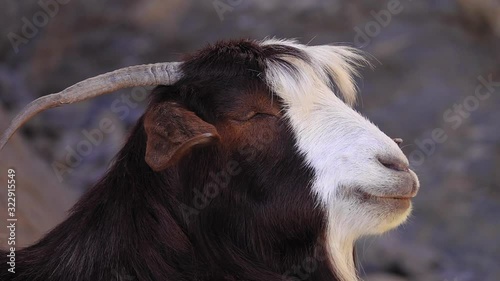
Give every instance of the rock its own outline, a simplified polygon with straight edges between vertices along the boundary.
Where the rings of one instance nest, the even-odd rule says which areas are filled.
[[[458,2],[460,5],[464,14],[465,18],[469,24],[479,29],[484,29],[491,30],[495,35],[500,37],[500,1],[496,0],[476,0],[472,1],[468,0],[459,0]]]

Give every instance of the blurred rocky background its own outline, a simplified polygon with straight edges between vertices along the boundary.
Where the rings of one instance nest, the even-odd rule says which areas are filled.
[[[363,78],[360,82],[361,98],[358,109],[391,136],[405,139],[404,149],[421,181],[421,190],[414,202],[414,214],[404,226],[383,236],[360,241],[357,248],[362,267],[359,272],[368,281],[414,280],[431,281],[500,281],[500,2],[496,0],[396,0],[371,1],[365,0],[205,0],[201,1],[173,0],[121,0],[2,0],[0,16],[0,127],[5,128],[7,122],[28,102],[42,95],[57,91],[85,78],[121,67],[135,64],[179,60],[181,55],[220,39],[243,38],[262,39],[266,37],[297,38],[300,42],[314,44],[341,43],[361,48],[369,55],[376,69],[362,69]],[[145,105],[143,89],[130,89],[90,101],[47,111],[27,124],[0,155],[0,182],[6,182],[6,168],[15,167],[20,181],[18,188],[18,211],[25,219],[17,233],[24,245],[32,243],[64,217],[64,213],[80,194],[99,179],[124,141],[128,130],[142,113]],[[113,124],[111,132],[99,134],[102,119],[110,120]],[[5,215],[6,193],[3,187],[0,193],[1,220]],[[0,236],[3,249],[5,236]]]

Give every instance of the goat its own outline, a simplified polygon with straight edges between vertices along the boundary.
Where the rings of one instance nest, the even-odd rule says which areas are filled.
[[[391,139],[353,109],[356,98],[355,76],[357,67],[367,62],[356,49],[339,46],[306,46],[291,40],[266,39],[262,41],[240,40],[221,42],[209,46],[177,63],[163,63],[129,67],[88,79],[58,93],[42,97],[29,104],[14,120],[0,140],[0,150],[16,130],[36,114],[48,108],[80,101],[127,87],[155,85],[146,113],[140,118],[107,174],[81,198],[71,211],[68,218],[35,244],[16,252],[15,274],[7,271],[7,252],[2,252],[0,280],[20,281],[171,280],[177,281],[240,280],[334,280],[349,281],[358,280],[355,267],[354,242],[361,236],[382,233],[403,223],[411,211],[411,198],[415,196],[419,187],[418,179],[398,145],[399,139]]]

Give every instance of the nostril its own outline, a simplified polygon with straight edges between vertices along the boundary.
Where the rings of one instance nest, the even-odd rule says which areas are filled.
[[[389,169],[397,171],[409,171],[409,169],[408,164],[398,159],[394,158],[387,158],[377,157],[378,161],[384,166]]]

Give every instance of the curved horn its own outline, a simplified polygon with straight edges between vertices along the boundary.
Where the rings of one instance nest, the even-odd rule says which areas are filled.
[[[113,92],[125,88],[140,86],[169,85],[178,81],[181,77],[180,62],[172,62],[168,63],[159,63],[153,64],[132,66],[120,69],[87,79],[71,86],[60,92],[41,97],[28,104],[12,121],[10,125],[0,138],[0,151],[7,142],[16,131],[20,127],[37,114],[47,109],[60,106],[64,104],[70,104]]]

